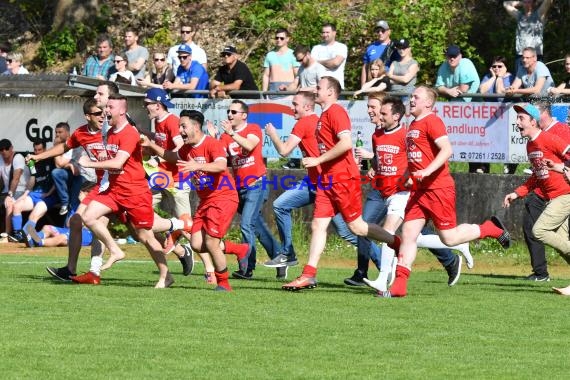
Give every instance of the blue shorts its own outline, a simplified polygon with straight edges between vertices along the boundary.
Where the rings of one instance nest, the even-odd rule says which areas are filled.
[[[59,203],[59,198],[55,192],[51,195],[45,198],[42,198],[43,192],[41,191],[33,191],[28,194],[28,195],[32,200],[34,206],[39,203],[43,201],[46,205],[48,209],[52,208]]]
[[[82,241],[81,245],[83,246],[87,246],[91,245],[93,238],[92,231],[84,227],[82,229]],[[60,234],[65,234],[67,237],[68,242],[69,242],[70,236],[70,229],[65,227],[58,227],[54,226],[53,228]]]

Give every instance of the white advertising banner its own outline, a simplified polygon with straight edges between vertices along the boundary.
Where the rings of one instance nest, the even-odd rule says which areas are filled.
[[[434,110],[445,122],[454,153],[450,161],[478,162],[515,163],[527,161],[525,148],[526,140],[521,138],[516,126],[516,116],[510,104],[487,102],[475,103],[453,102],[438,102]],[[0,99],[0,138],[9,138],[18,152],[32,150],[31,141],[37,138],[53,141],[54,133],[53,128],[59,121],[67,121],[73,129],[85,123],[82,106],[85,99],[55,98],[11,98]],[[272,123],[280,133],[283,140],[287,139],[295,123],[291,102],[292,96],[280,99],[266,100],[246,100],[250,110],[248,121],[259,125],[263,130],[266,124]],[[231,101],[230,99],[223,100],[176,98],[172,100],[176,106],[171,112],[178,114],[184,109],[197,109],[204,113],[206,119],[217,125],[228,116],[226,112]],[[370,123],[365,100],[340,101],[348,111],[352,123],[353,141],[356,141],[356,132],[361,130],[365,148],[371,149],[370,139],[375,127]],[[139,126],[147,130],[150,124],[146,112],[142,106],[142,99],[129,99],[129,113]],[[552,113],[558,120],[566,122],[568,117],[568,104],[552,104]],[[265,157],[279,157],[269,138],[263,137],[263,153]],[[413,120],[411,116],[403,118],[403,123],[408,124]],[[292,157],[302,157],[298,149],[293,152]],[[316,112],[320,114],[320,107],[316,106]]]

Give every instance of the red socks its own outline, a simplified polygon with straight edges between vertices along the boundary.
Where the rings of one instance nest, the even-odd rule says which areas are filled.
[[[246,257],[249,251],[249,244],[245,243],[234,243],[228,240],[224,240],[225,249],[224,253],[227,254],[233,254],[237,256],[238,260],[240,260]]]
[[[302,275],[308,277],[316,277],[317,272],[317,268],[309,265],[305,265],[303,269]]]
[[[488,237],[497,238],[503,233],[503,230],[495,225],[492,221],[488,220],[483,223],[484,224],[479,225],[480,229],[480,238],[484,238]]]
[[[217,285],[224,288],[228,291],[229,291],[233,290],[229,283],[228,279],[229,277],[229,273],[226,268],[220,272],[215,271],[214,273],[217,281]]]
[[[410,275],[410,269],[407,268],[401,265],[397,265],[396,272],[396,278],[392,286],[389,291],[392,297],[403,297],[407,295],[407,281]]]

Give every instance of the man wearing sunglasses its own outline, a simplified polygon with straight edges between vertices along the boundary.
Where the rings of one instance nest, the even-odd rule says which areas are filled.
[[[224,64],[220,66],[214,78],[210,83],[210,97],[215,98],[225,98],[230,91],[239,90],[243,90],[258,91],[258,88],[248,67],[245,63],[239,60],[239,56],[236,47],[229,45],[224,48],[220,54]],[[230,95],[230,97],[238,97],[241,99],[255,99],[260,97],[257,95]]]
[[[387,72],[392,62],[397,61],[401,58],[390,37],[391,31],[387,21],[383,20],[377,22],[373,32],[377,38],[374,42],[367,46],[365,53],[363,56],[363,63],[361,73],[361,86],[367,82],[367,73],[368,67],[375,59],[381,59],[385,65],[386,70]]]
[[[209,77],[203,66],[197,62],[192,60],[193,50],[188,45],[182,44],[177,49],[178,56],[177,56],[180,61],[180,65],[178,68],[174,82],[166,81],[163,84],[163,88],[169,90],[178,90],[182,91],[193,90],[208,90],[209,84]],[[206,94],[195,94],[188,96],[194,98],[205,98]]]
[[[178,58],[178,52],[179,46],[183,44],[189,46],[192,51],[192,60],[201,64],[207,71],[207,57],[205,51],[193,41],[196,32],[195,28],[186,22],[181,24],[180,29],[180,42],[169,49],[166,60],[172,68],[175,75],[180,64],[180,60]]]
[[[280,28],[276,30],[275,39],[275,49],[267,54],[264,61],[264,68],[262,86],[262,91],[283,91],[287,90],[287,86],[293,82],[297,73],[300,63],[296,60],[292,49],[288,48],[289,36],[288,29]],[[268,98],[275,98],[280,96],[272,95]]]

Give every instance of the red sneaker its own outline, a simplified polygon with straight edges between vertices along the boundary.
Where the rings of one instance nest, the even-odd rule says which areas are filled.
[[[311,277],[303,275],[301,275],[291,282],[282,286],[282,289],[285,290],[296,291],[304,289],[312,289],[317,287],[317,281],[315,277]]]
[[[85,284],[100,285],[100,276],[97,275],[92,272],[87,272],[85,273],[80,275],[74,276],[71,277],[71,279],[74,283],[81,284]]]

